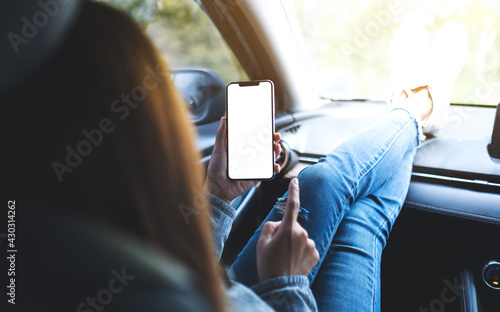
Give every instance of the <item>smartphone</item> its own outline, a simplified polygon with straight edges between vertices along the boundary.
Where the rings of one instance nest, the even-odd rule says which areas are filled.
[[[226,88],[227,145],[228,177],[234,180],[271,180],[274,176],[274,143],[273,139],[274,129],[274,83],[269,80],[260,80],[256,81],[234,82],[228,84]]]

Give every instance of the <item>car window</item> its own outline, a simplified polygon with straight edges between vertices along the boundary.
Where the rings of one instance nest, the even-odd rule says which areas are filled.
[[[289,20],[296,24],[295,32],[299,42],[303,42],[304,56],[310,64],[313,79],[319,95],[330,98],[352,98],[385,99],[387,95],[388,73],[387,51],[391,37],[397,27],[407,20],[416,20],[424,24],[432,36],[444,22],[453,20],[461,22],[466,28],[469,38],[469,54],[467,63],[455,86],[452,99],[453,103],[497,105],[500,100],[500,59],[497,54],[500,49],[499,27],[500,1],[490,0],[429,0],[423,1],[401,0],[397,1],[369,0],[330,1],[318,0],[287,0],[283,1]]]
[[[239,63],[225,43],[217,29],[195,0],[101,0],[128,13],[136,20],[151,38],[167,61],[169,67],[200,67],[209,68],[220,76],[224,82],[247,80],[248,78]]]

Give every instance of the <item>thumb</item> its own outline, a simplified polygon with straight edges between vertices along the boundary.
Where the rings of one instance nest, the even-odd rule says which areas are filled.
[[[214,149],[216,148],[218,149],[225,150],[225,142],[226,128],[227,122],[226,117],[222,117],[220,120],[220,124],[216,134],[216,138],[215,142]]]
[[[283,223],[284,227],[292,226],[296,222],[300,206],[299,184],[297,178],[295,178],[290,181],[288,192],[288,196],[286,208],[283,217]]]
[[[265,244],[271,240],[274,236],[278,229],[281,222],[275,222],[269,221],[265,223],[262,227],[259,239],[259,244]]]

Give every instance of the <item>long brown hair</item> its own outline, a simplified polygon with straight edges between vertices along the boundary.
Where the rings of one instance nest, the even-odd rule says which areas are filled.
[[[27,83],[4,98],[9,107],[2,115],[3,125],[9,128],[9,134],[2,133],[2,143],[7,149],[9,158],[3,168],[10,180],[9,193],[24,198],[28,196],[38,201],[43,200],[54,206],[71,207],[93,218],[101,219],[158,246],[184,263],[200,277],[203,289],[215,311],[223,310],[224,298],[213,249],[207,204],[203,191],[203,173],[199,154],[194,143],[194,129],[190,123],[186,106],[176,91],[165,64],[153,44],[127,15],[105,5],[88,1],[84,5],[82,14],[65,42],[48,64],[38,71]]]

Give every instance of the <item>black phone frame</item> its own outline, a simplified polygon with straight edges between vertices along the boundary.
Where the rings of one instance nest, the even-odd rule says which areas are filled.
[[[275,118],[275,89],[274,84],[271,80],[267,79],[262,80],[240,81],[235,82],[231,82],[226,85],[225,103],[226,127],[226,135],[228,139],[229,137],[229,129],[228,122],[229,124],[228,105],[228,88],[230,85],[237,84],[241,87],[252,86],[258,86],[261,82],[271,83],[271,112],[272,116],[271,120],[272,124],[272,132],[271,143],[273,147],[272,160],[273,167],[272,168],[272,175],[270,178],[256,179],[234,179],[229,176],[229,139],[227,141],[227,148],[226,152],[227,156],[227,165],[226,172],[227,176],[230,180],[241,181],[268,181],[273,180],[276,175],[274,168],[275,160],[274,149]]]

